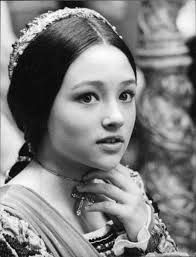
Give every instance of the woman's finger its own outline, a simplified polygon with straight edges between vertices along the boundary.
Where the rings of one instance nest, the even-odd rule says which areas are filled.
[[[85,181],[96,179],[101,179],[107,183],[111,183],[121,189],[125,191],[127,191],[127,189],[129,181],[127,181],[126,177],[122,174],[117,171],[118,170],[112,169],[114,170],[107,171],[103,171],[99,170],[93,171],[84,176],[83,179]]]
[[[96,179],[101,179],[114,185],[126,192],[128,192],[134,194],[139,194],[142,192],[141,191],[134,179],[131,176],[131,170],[121,165],[120,166],[118,165],[119,166],[109,171],[105,171],[97,170],[90,172],[82,178],[85,181]]]
[[[121,219],[123,219],[124,215],[125,217],[127,212],[126,207],[113,201],[104,201],[102,202],[95,203],[89,206],[85,206],[85,210],[89,212],[101,212],[109,214]]]
[[[129,181],[129,191],[135,194],[141,194],[142,186],[143,182],[142,184],[141,178],[138,173],[139,172],[134,171],[131,169],[120,164],[118,164],[115,168],[115,170],[122,174],[126,177],[127,181]]]
[[[119,188],[111,184],[103,183],[88,183],[90,184],[86,184],[77,186],[77,190],[80,192],[86,192],[97,194],[101,194],[107,197],[120,203],[126,203],[128,202],[130,197],[127,193],[123,191]]]

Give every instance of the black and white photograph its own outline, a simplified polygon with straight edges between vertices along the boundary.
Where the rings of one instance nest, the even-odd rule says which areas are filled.
[[[196,257],[196,0],[87,0],[75,1],[1,1],[1,114],[0,133],[0,257]]]

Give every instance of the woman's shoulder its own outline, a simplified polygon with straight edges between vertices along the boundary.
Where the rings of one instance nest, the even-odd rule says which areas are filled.
[[[23,204],[34,200],[39,198],[38,194],[33,190],[29,187],[27,187],[21,184],[9,184],[9,183],[0,187],[0,205],[8,205],[15,203],[15,206],[18,210],[17,205],[17,203],[18,201]]]
[[[47,257],[53,257],[47,250],[44,242],[38,234],[29,223],[10,213],[2,207],[0,207],[0,247],[2,256],[10,256],[8,257],[17,256],[15,257],[23,256],[42,257],[40,256]]]

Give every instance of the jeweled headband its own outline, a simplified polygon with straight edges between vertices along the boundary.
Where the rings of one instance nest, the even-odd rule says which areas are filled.
[[[55,11],[54,12],[50,11],[41,15],[41,16],[37,17],[31,22],[27,24],[25,29],[21,30],[21,35],[17,41],[12,45],[13,49],[13,50],[10,56],[10,63],[9,61],[8,71],[10,80],[11,80],[14,68],[16,67],[18,62],[19,56],[23,54],[23,52],[25,49],[33,39],[37,36],[50,25],[57,21],[67,18],[74,17],[78,17],[87,18],[95,17],[100,20],[109,25],[117,35],[121,38],[123,37],[117,34],[116,27],[111,25],[102,15],[95,11],[90,9],[84,8],[70,8],[66,7],[66,8]]]

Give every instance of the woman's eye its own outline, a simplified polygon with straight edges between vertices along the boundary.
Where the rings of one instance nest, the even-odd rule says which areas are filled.
[[[135,95],[134,92],[126,91],[122,93],[121,94],[119,98],[121,101],[126,102],[131,102]]]
[[[98,99],[98,97],[93,93],[86,93],[78,97],[78,100],[82,103],[88,104],[93,103],[95,103]]]

